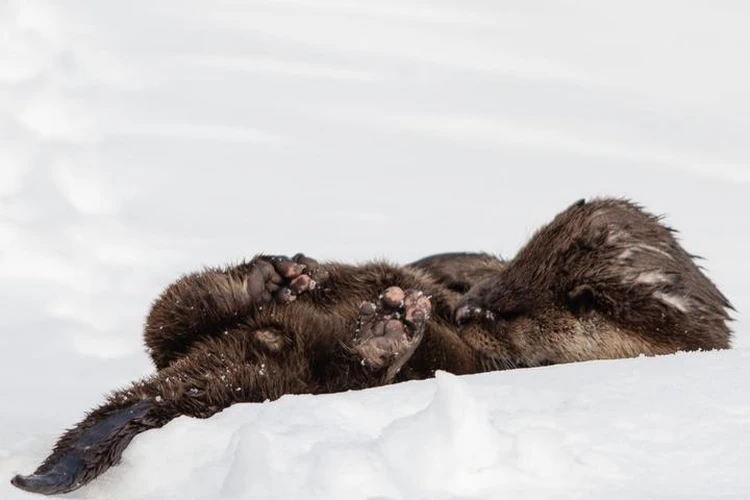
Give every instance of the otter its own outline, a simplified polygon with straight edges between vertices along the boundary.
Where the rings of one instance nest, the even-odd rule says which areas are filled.
[[[434,376],[436,369],[459,374],[577,361],[672,353],[681,350],[722,349],[730,347],[729,302],[704,275],[660,220],[629,201],[602,199],[574,204],[537,232],[520,252],[508,262],[487,254],[457,253],[435,255],[402,267],[379,261],[356,266],[339,263],[320,263],[301,254],[292,258],[259,256],[246,263],[189,274],[167,287],[152,307],[145,324],[145,343],[157,370],[155,374],[115,393],[59,439],[50,456],[29,476],[14,476],[12,484],[27,491],[48,494],[67,493],[88,483],[118,461],[125,447],[136,434],[162,426],[178,416],[208,417],[235,403],[274,400],[285,394],[339,392]]]

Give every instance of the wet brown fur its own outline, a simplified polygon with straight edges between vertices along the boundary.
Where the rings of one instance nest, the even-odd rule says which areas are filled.
[[[730,348],[731,333],[728,325],[730,304],[676,240],[674,231],[637,205],[626,200],[602,199],[574,204],[537,232],[504,269],[485,279],[464,296],[460,306],[471,313],[472,321],[463,328],[463,338],[480,352],[504,366],[533,366],[584,360],[617,358],[698,350]]]
[[[359,307],[362,302],[371,300],[389,286],[420,289],[432,298],[432,320],[427,327],[440,333],[426,336],[450,339],[449,344],[458,339],[453,322],[454,307],[461,295],[450,288],[469,288],[491,273],[501,270],[504,265],[501,260],[486,254],[453,253],[433,256],[406,266],[397,266],[383,262],[375,262],[357,266],[335,263],[322,264],[329,276],[321,287],[289,304],[279,305],[269,299],[257,300],[257,295],[248,292],[248,273],[255,261],[221,269],[214,268],[186,275],[168,287],[153,305],[147,319],[144,331],[145,343],[157,369],[162,369],[191,353],[197,345],[209,338],[225,339],[235,334],[244,338],[249,331],[259,346],[267,344],[258,337],[266,337],[269,330],[279,332],[287,344],[294,342],[305,344],[309,354],[320,348],[326,357],[331,350],[353,337]],[[437,369],[447,369],[440,364],[435,367],[414,367],[419,372],[429,376]],[[288,356],[291,351],[278,348],[279,339],[274,339],[271,346],[266,345],[268,351],[282,351]],[[460,370],[461,361],[456,361],[456,370]],[[435,354],[430,359],[441,359],[441,355]]]

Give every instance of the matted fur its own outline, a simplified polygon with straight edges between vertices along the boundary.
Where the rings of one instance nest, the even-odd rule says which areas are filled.
[[[674,230],[663,225],[660,218],[647,213],[639,206],[626,200],[601,199],[574,204],[537,232],[504,269],[485,279],[464,296],[460,306],[464,320],[471,318],[479,329],[466,325],[463,337],[479,351],[507,366],[527,366],[593,359],[602,359],[671,353],[681,350],[722,349],[730,347],[731,333],[728,325],[730,304],[696,264],[694,256],[686,252],[676,239]]]

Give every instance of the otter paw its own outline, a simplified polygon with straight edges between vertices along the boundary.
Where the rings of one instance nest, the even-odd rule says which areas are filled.
[[[352,349],[362,358],[362,364],[376,370],[387,368],[385,382],[390,382],[413,354],[423,338],[426,325],[430,315],[431,305],[429,298],[418,290],[405,290],[394,286],[385,290],[375,302],[366,302],[361,305],[358,320],[358,326]]]
[[[248,280],[248,287],[253,298],[259,302],[269,302],[274,301],[281,304],[288,303],[296,299],[300,295],[313,290],[328,278],[328,273],[317,261],[300,253],[291,258],[284,256],[260,256],[254,262],[251,268]]]

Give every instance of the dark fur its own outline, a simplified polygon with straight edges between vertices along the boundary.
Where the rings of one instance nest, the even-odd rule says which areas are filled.
[[[530,366],[574,361],[672,353],[679,350],[723,349],[730,347],[731,332],[728,326],[730,304],[676,240],[674,231],[633,203],[622,200],[605,199],[576,203],[535,234],[528,243],[506,267],[474,287],[460,302],[459,317],[475,320],[464,328],[463,337],[480,352],[496,360],[503,366]]]
[[[361,302],[370,301],[389,286],[422,290],[431,297],[432,313],[421,344],[397,375],[396,381],[431,377],[439,369],[461,374],[519,366],[729,347],[727,302],[658,220],[625,201],[606,200],[574,205],[537,233],[508,265],[485,254],[445,254],[424,259],[402,268],[379,262],[355,266],[334,263],[322,265],[327,275],[324,284],[287,305],[274,304],[267,285],[276,275],[258,272],[258,266],[269,266],[257,259],[249,263],[187,275],[171,285],[153,305],[145,329],[146,342],[158,371],[152,376],[110,396],[105,403],[61,437],[51,454],[33,475],[14,477],[14,484],[26,490],[49,494],[75,490],[114,464],[133,435],[163,425],[181,414],[205,418],[237,402],[259,402],[294,393],[326,393],[377,386],[390,382],[385,369],[370,369],[353,350]],[[691,303],[686,314],[655,298],[654,291],[683,296]],[[667,281],[648,286],[635,282],[643,272],[662,272]],[[452,320],[458,305],[464,325],[459,331]],[[634,245],[645,245],[628,256],[622,253]]]

